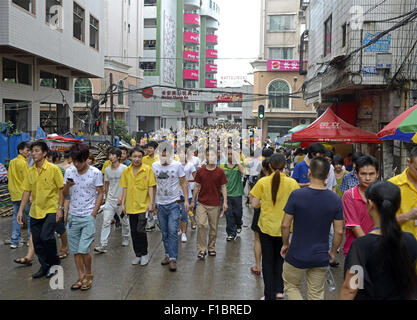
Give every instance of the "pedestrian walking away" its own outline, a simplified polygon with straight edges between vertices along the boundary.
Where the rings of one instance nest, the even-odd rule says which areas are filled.
[[[155,178],[151,167],[142,163],[142,160],[145,153],[143,149],[136,147],[130,151],[130,156],[132,160],[132,164],[127,169],[123,171],[120,181],[120,185],[123,189],[121,203],[121,212],[128,215],[135,258],[132,262],[133,265],[138,265],[139,263],[143,266],[147,265],[149,261],[148,244],[146,230],[147,214],[152,214],[154,210]]]
[[[46,156],[48,151],[48,147],[44,141],[36,141],[31,146],[32,159],[36,162],[29,170],[23,181],[23,191],[22,199],[17,217],[18,224],[22,225],[22,217],[23,211],[32,196],[32,203],[30,211],[31,223],[31,232],[35,252],[41,265],[39,271],[32,275],[33,278],[50,277],[53,275],[50,268],[55,265],[59,265],[60,261],[58,256],[55,235],[56,223],[63,218],[63,205],[64,201],[63,192],[63,177],[59,168],[46,160]]]
[[[92,272],[92,257],[90,253],[90,248],[95,238],[96,226],[96,218],[103,199],[103,179],[101,171],[94,167],[88,165],[87,160],[89,156],[89,147],[85,144],[75,144],[70,150],[72,159],[74,166],[68,169],[65,174],[64,181],[64,196],[71,196],[68,218],[67,235],[69,245],[70,253],[74,255],[74,259],[78,274],[78,279],[71,287],[72,290],[87,290],[91,288],[94,276]]]
[[[330,163],[323,157],[315,157],[310,163],[308,174],[309,186],[292,192],[284,209],[285,213],[281,228],[283,243],[281,251],[281,255],[285,260],[282,274],[285,292],[289,300],[303,300],[300,289],[304,276],[307,275],[307,300],[324,300],[325,273],[329,264],[334,261],[337,250],[341,243],[343,236],[343,217],[342,202],[335,192],[330,191],[325,185],[325,180],[329,177]],[[331,224],[334,224],[334,235],[331,249],[327,248]],[[293,236],[290,244],[290,229],[293,222]]]
[[[286,164],[285,156],[281,154],[275,153],[270,158],[270,168],[273,173],[269,176],[260,179],[251,191],[252,199],[252,207],[261,209],[258,225],[260,230],[260,237],[262,252],[262,271],[264,283],[264,300],[275,300],[284,298],[284,287],[282,277],[282,271],[283,259],[280,254],[282,243],[281,223],[284,216],[284,207],[292,191],[299,189],[298,183],[293,179],[287,176],[282,172],[285,168]]]

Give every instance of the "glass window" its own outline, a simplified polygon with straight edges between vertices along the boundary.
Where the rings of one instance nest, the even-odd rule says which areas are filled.
[[[61,18],[62,8],[62,0],[46,0],[46,22],[58,28],[62,28]]]
[[[56,89],[69,90],[69,78],[67,77],[62,76],[43,71],[41,69],[40,74],[40,86],[54,88]]]
[[[293,48],[280,47],[278,48],[269,48],[269,55],[270,59],[286,59],[290,60],[293,59]]]
[[[155,50],[156,48],[156,40],[144,40],[144,50]]]
[[[347,30],[347,24],[345,23],[342,27],[342,47],[345,47],[346,46]]]
[[[294,19],[295,15],[272,15],[274,16],[270,16],[270,30],[268,31],[280,31],[295,30]]]
[[[325,30],[324,35],[325,36],[324,43],[324,56],[325,56],[331,53],[331,47],[332,29],[332,16],[330,16],[326,21],[324,25]]]
[[[34,2],[34,0],[12,0],[13,3],[24,9],[33,14],[35,13]]]
[[[144,19],[144,28],[153,28],[157,27],[157,22],[155,18],[151,19]]]
[[[124,85],[123,81],[119,81],[118,86],[118,105],[124,105]]]
[[[74,91],[75,97],[74,102],[77,103],[83,103],[91,101],[92,91],[92,85],[90,80],[86,78],[80,78],[76,80],[74,87]]]
[[[90,47],[97,49],[99,48],[99,21],[92,16],[90,16]]]
[[[17,64],[18,68],[18,83],[29,85],[31,84],[31,69],[29,64],[22,63],[18,62]]]
[[[3,59],[3,80],[4,82],[17,83],[17,65],[16,61],[11,60],[4,58]]]
[[[145,6],[154,6],[156,5],[156,1],[158,0],[145,0],[144,3]]]
[[[84,27],[85,11],[78,5],[74,2],[73,23],[73,36],[79,40],[84,42]]]
[[[269,85],[268,90],[268,106],[271,110],[271,108],[275,108],[288,109],[289,107],[289,98],[288,94],[290,93],[290,89],[288,85],[285,81],[279,80],[275,80]],[[281,96],[283,95],[288,95],[286,96]]]
[[[140,64],[140,68],[144,70],[146,72],[151,72],[156,71],[156,62],[141,62]]]

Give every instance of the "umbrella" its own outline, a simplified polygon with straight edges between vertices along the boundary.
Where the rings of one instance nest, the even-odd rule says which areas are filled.
[[[417,104],[404,112],[398,116],[382,129],[377,135],[381,140],[398,140],[408,142],[412,142],[417,143]]]
[[[301,124],[289,130],[288,133],[294,133],[306,128],[307,126],[308,128],[309,124]]]

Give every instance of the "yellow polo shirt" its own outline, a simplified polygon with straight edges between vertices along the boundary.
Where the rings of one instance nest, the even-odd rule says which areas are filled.
[[[9,166],[7,177],[8,179],[8,187],[12,202],[13,201],[21,201],[23,193],[23,183],[24,179],[28,174],[29,168],[28,163],[25,157],[19,154],[17,157],[10,161]]]
[[[106,160],[104,164],[103,163],[102,172],[103,176],[105,173],[105,169],[110,166],[111,166],[111,162],[110,160]]]
[[[401,204],[399,209],[396,214],[398,215],[405,213],[409,211],[413,208],[417,206],[417,191],[413,184],[408,180],[407,173],[408,168],[400,174],[389,179],[388,181],[396,185],[400,188],[401,192]],[[413,234],[417,239],[417,227],[415,224],[415,220],[411,220],[401,224],[401,228],[403,232],[409,232]]]
[[[126,205],[126,214],[137,214],[146,212],[146,210],[150,203],[150,199],[148,189],[150,187],[156,186],[156,181],[151,167],[143,163],[135,177],[133,171],[133,166],[131,165],[123,171],[120,181],[120,187],[127,188]]]
[[[143,157],[142,162],[144,164],[152,168],[152,165],[155,161],[156,162],[160,160],[158,154],[157,156],[155,153],[154,158],[152,158],[148,155]]]
[[[295,190],[300,188],[297,181],[292,178],[288,177],[283,173],[280,173],[280,183],[275,205],[273,204],[271,191],[273,175],[261,178],[255,185],[250,194],[256,198],[261,200],[261,210],[258,225],[263,234],[264,233],[274,237],[281,237],[281,226],[284,215],[284,208],[291,193]]]
[[[29,170],[23,182],[23,190],[31,192],[32,196],[32,202],[30,212],[30,217],[37,219],[41,219],[45,218],[47,214],[57,212],[59,205],[59,193],[61,188],[63,188],[63,176],[58,166],[50,163],[45,159],[45,160],[39,172],[39,174],[35,163]]]

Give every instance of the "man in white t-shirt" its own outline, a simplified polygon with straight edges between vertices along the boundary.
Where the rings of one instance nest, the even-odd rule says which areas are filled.
[[[160,264],[169,266],[170,271],[176,271],[176,262],[178,255],[178,234],[177,229],[180,216],[180,210],[179,203],[181,195],[180,187],[185,195],[189,195],[188,190],[187,181],[184,170],[179,162],[173,160],[173,156],[174,150],[172,145],[165,142],[159,148],[160,161],[153,163],[152,167],[157,184],[156,199],[156,203],[158,206],[158,219],[160,224],[165,251],[165,257]],[[189,212],[189,201],[185,198],[184,205],[185,211]]]
[[[94,167],[88,165],[87,160],[89,156],[89,147],[85,144],[75,144],[71,149],[71,156],[74,166],[67,169],[64,178],[64,197],[71,196],[68,219],[67,231],[67,235],[70,253],[75,255],[74,257],[77,270],[79,274],[78,280],[72,285],[71,289],[74,290],[78,289],[87,290],[92,286],[93,280],[93,275],[91,270],[92,258],[90,254],[90,247],[95,237],[95,230],[96,216],[102,202],[103,194],[103,180],[101,171]]]
[[[103,210],[103,221],[100,241],[101,245],[94,248],[94,251],[101,253],[107,252],[108,239],[111,231],[111,223],[115,213],[119,216],[122,226],[122,246],[129,246],[130,229],[129,222],[127,215],[120,216],[121,197],[123,188],[119,185],[122,173],[128,167],[120,162],[122,151],[118,148],[112,148],[109,152],[109,159],[112,164],[105,169],[104,178],[104,192],[106,201]]]

